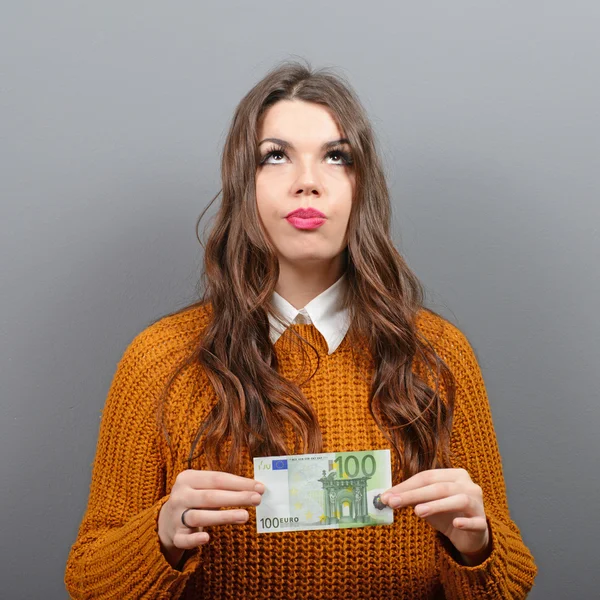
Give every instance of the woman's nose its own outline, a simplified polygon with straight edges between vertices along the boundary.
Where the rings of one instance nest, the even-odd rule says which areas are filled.
[[[294,183],[293,191],[294,195],[316,195],[318,196],[322,194],[322,186],[315,168],[309,165],[303,165],[301,168],[297,178]]]

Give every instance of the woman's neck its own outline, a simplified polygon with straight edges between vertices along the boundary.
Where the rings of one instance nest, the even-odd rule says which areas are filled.
[[[312,265],[300,267],[296,265],[290,265],[280,262],[280,272],[275,291],[297,309],[303,308],[312,300],[335,283],[344,274],[339,259],[325,265]]]

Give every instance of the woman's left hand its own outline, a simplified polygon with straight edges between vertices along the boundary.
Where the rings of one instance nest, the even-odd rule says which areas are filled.
[[[428,523],[447,537],[469,564],[476,564],[483,561],[489,553],[490,538],[483,501],[483,493],[481,487],[473,482],[468,472],[464,469],[433,469],[420,472],[388,490],[381,495],[381,501],[393,508],[413,506],[416,515],[425,519]]]

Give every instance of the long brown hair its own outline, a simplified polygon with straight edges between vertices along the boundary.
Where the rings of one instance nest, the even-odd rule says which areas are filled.
[[[372,369],[370,412],[395,451],[400,474],[406,478],[424,469],[450,466],[450,439],[456,382],[447,366],[417,328],[417,312],[423,308],[424,294],[422,286],[393,245],[390,236],[391,207],[386,181],[376,149],[373,131],[360,102],[350,85],[340,76],[325,68],[314,72],[309,65],[288,61],[273,69],[246,94],[235,111],[221,157],[222,187],[200,216],[195,228],[221,193],[223,198],[205,246],[203,271],[199,288],[204,290],[201,300],[171,315],[208,304],[212,315],[190,355],[175,371],[161,398],[164,403],[168,389],[181,371],[194,362],[202,366],[219,399],[198,428],[188,459],[190,469],[197,446],[213,469],[238,471],[243,450],[255,456],[322,452],[322,437],[316,414],[297,383],[284,378],[278,371],[278,360],[269,336],[270,299],[280,275],[276,250],[261,227],[256,207],[255,176],[259,159],[257,142],[260,120],[270,106],[281,100],[301,100],[326,106],[351,146],[356,185],[347,232],[348,245],[343,254],[348,285],[344,302],[350,312],[350,338],[352,346],[370,357]],[[412,370],[419,359],[427,377],[422,377]]]

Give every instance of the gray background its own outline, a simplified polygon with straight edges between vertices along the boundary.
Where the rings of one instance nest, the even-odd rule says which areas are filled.
[[[100,414],[116,365],[129,341],[152,320],[193,300],[201,254],[194,230],[196,217],[219,188],[219,155],[232,112],[244,93],[277,62],[294,54],[310,59],[315,66],[339,66],[356,88],[376,126],[393,195],[396,242],[429,291],[429,303],[461,327],[477,351],[486,380],[505,471],[511,512],[541,569],[531,599],[596,598],[599,482],[598,385],[600,278],[599,202],[600,6],[597,0],[386,2],[252,2],[132,1],[55,2],[3,2],[0,21],[1,207],[1,393],[0,447],[2,524],[0,574],[2,599],[65,599],[64,566],[86,504]]]

